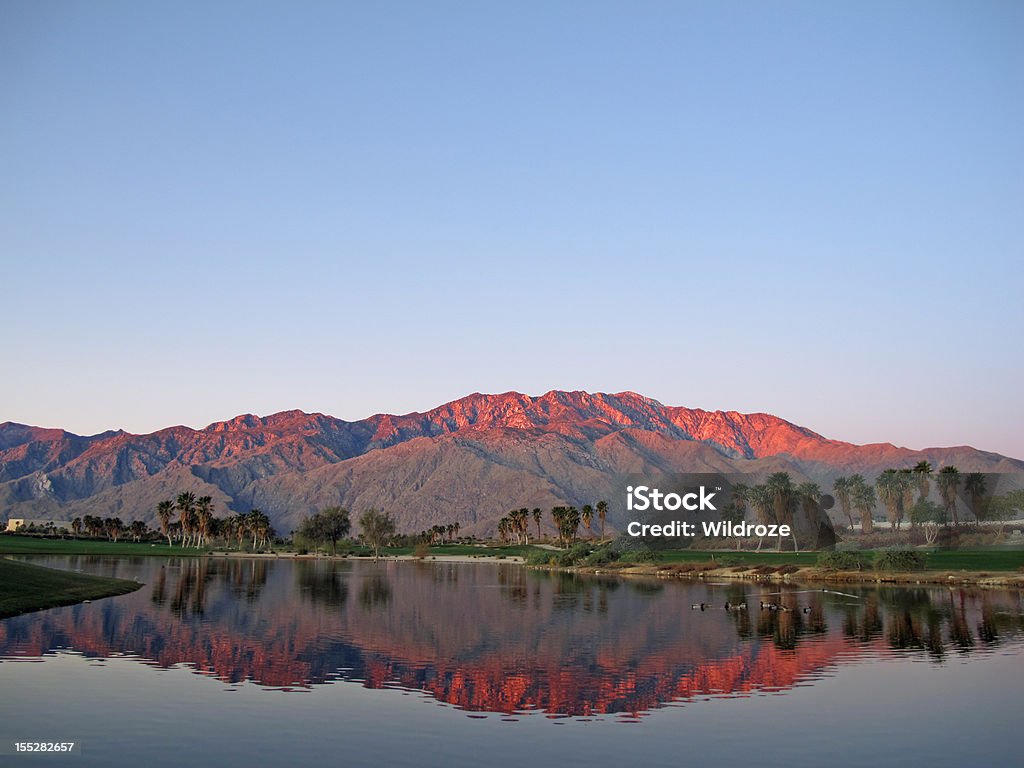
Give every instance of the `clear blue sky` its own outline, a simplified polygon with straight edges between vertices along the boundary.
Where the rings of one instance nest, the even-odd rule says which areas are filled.
[[[291,3],[19,2],[0,3],[0,246],[3,323],[0,418],[89,433],[117,426],[136,432],[298,407],[354,420],[379,411],[421,410],[474,391],[635,390],[671,405],[774,413],[835,438],[920,446],[968,444],[1024,458],[1021,334],[1024,329],[1024,5],[1018,2],[628,2]]]

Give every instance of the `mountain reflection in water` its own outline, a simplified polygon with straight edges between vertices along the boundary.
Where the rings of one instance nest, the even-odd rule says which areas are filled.
[[[467,711],[582,716],[605,713],[639,714],[656,707],[708,696],[738,696],[785,691],[830,674],[837,665],[877,658],[941,663],[958,654],[986,654],[1024,640],[1024,604],[1020,593],[950,588],[841,588],[851,596],[797,587],[743,583],[721,585],[675,581],[614,579],[530,571],[510,564],[256,560],[197,558],[109,558],[80,556],[35,558],[40,564],[143,581],[146,585],[132,595],[0,620],[0,660],[33,658],[69,650],[91,657],[129,655],[161,668],[181,664],[229,683],[252,682],[267,688],[296,689],[337,681],[357,681],[368,687],[416,690]],[[788,610],[760,610],[761,601],[777,603]],[[748,610],[724,610],[725,603],[747,603]]]

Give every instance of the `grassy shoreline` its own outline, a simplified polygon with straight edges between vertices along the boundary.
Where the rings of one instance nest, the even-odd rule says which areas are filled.
[[[597,566],[576,565],[572,566],[533,565],[528,567],[557,571],[608,575],[777,581],[805,581],[826,583],[965,584],[1024,589],[1024,549],[929,551],[925,570],[898,573],[868,570],[838,571],[817,567],[818,552],[777,552],[672,550],[661,553],[660,562],[641,564],[613,563]],[[185,548],[158,543],[115,542],[83,539],[52,539],[0,535],[0,555],[64,555],[227,557],[272,557],[314,559],[317,555],[282,548],[271,555],[234,550]],[[531,545],[482,546],[465,544],[430,546],[423,560],[442,562],[482,562],[495,561],[519,563],[532,552],[547,551]],[[388,559],[420,560],[411,547],[382,549],[381,557]],[[363,547],[338,547],[356,557],[370,557],[370,551]],[[321,560],[331,556],[320,554]]]
[[[0,558],[0,618],[7,618],[25,613],[97,599],[130,593],[143,586],[136,582],[58,570],[4,558]]]

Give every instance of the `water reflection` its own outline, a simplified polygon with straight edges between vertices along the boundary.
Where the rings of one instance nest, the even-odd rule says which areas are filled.
[[[147,585],[133,595],[0,621],[0,658],[36,658],[67,648],[95,658],[127,653],[160,668],[180,664],[229,682],[252,681],[266,687],[289,689],[350,679],[368,686],[424,690],[439,701],[472,711],[583,716],[601,713],[640,713],[660,706],[712,695],[745,696],[760,692],[778,692],[832,673],[837,664],[866,659],[928,659],[940,664],[952,654],[984,654],[1021,645],[1024,634],[1021,593],[962,589],[846,588],[848,594],[737,583],[719,585],[599,578],[531,572],[512,565],[476,565],[176,558],[174,559],[41,558],[43,564],[141,580]]]

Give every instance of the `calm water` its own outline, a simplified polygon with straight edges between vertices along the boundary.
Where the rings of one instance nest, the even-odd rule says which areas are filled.
[[[1024,598],[1016,592],[945,589],[841,589],[845,594],[770,586],[600,579],[531,572],[512,565],[74,557],[33,558],[50,566],[139,580],[146,585],[134,594],[0,621],[0,738],[81,741],[82,755],[19,760],[106,766],[204,764],[482,765],[749,764],[804,766],[1018,764],[1024,743]],[[782,603],[790,611],[760,611],[758,601]],[[749,611],[727,612],[724,602],[748,602]]]

